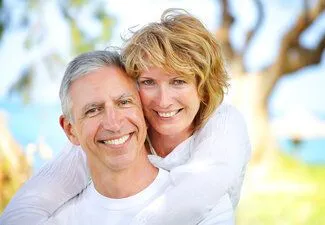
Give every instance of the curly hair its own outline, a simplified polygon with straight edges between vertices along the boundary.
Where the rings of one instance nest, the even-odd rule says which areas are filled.
[[[182,76],[190,80],[196,81],[198,94],[201,101],[200,108],[194,120],[194,130],[201,128],[206,122],[214,111],[223,100],[225,92],[228,87],[228,75],[226,71],[220,47],[215,38],[198,19],[181,9],[168,9],[163,12],[160,22],[151,23],[134,32],[131,38],[127,40],[122,50],[122,59],[125,64],[125,67],[128,74],[137,79],[141,73],[151,67],[157,67],[162,69],[169,73],[174,73]]]

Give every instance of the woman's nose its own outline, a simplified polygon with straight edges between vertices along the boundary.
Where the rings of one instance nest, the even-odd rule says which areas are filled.
[[[156,105],[162,108],[168,108],[172,103],[172,99],[173,93],[171,89],[167,86],[160,86],[158,92],[157,91],[156,101]]]

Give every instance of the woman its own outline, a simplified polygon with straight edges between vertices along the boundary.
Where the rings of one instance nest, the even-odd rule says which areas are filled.
[[[168,170],[175,185],[162,197],[165,201],[155,201],[152,205],[141,212],[134,220],[134,224],[197,224],[213,207],[223,195],[228,194],[235,209],[237,204],[246,167],[250,154],[250,146],[245,124],[242,117],[233,107],[221,103],[223,99],[228,77],[224,67],[219,46],[213,36],[207,30],[200,21],[183,11],[175,10],[168,10],[163,13],[160,23],[152,23],[137,31],[126,43],[122,52],[127,72],[136,79],[144,111],[148,124],[148,141],[151,147],[150,159],[153,164]],[[17,225],[24,220],[35,224],[43,221],[65,202],[80,192],[87,184],[87,176],[85,163],[81,151],[69,148],[52,162],[46,165],[38,174],[31,178],[18,193],[3,215],[13,218],[21,210]],[[31,202],[32,208],[26,208],[27,199]]]

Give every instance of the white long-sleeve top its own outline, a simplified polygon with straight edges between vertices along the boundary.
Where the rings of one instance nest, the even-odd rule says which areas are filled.
[[[245,121],[242,116],[232,105],[222,104],[216,110],[206,124],[178,146],[165,158],[154,155],[149,155],[150,161],[156,166],[170,171],[170,175],[174,186],[167,192],[154,201],[138,214],[131,224],[151,224],[160,225],[197,224],[212,211],[213,207],[224,194],[228,193],[235,209],[238,202],[246,167],[250,157],[251,149]],[[78,146],[68,146],[60,155],[46,165],[35,175],[27,181],[8,205],[0,219],[0,225],[11,225],[42,224],[58,208],[65,202],[79,193],[85,188],[88,182],[88,176],[85,159],[83,152]]]
[[[48,225],[94,225],[106,224],[113,225],[124,225],[129,224],[133,217],[151,202],[165,192],[170,185],[169,173],[163,169],[159,169],[157,176],[154,181],[141,191],[134,195],[128,197],[115,199],[104,196],[97,191],[92,181],[78,196],[77,196],[70,200],[54,213],[45,224]]]

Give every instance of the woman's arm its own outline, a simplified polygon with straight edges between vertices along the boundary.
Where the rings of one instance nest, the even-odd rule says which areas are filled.
[[[145,209],[139,213],[132,224],[167,224],[171,225],[175,224],[198,224],[210,211],[218,202],[221,197],[236,185],[242,185],[237,181],[243,178],[242,175],[244,172],[250,156],[250,145],[245,122],[240,114],[231,107],[225,115],[218,115],[219,117],[216,124],[213,124],[213,130],[212,134],[201,142],[192,152],[190,160],[185,164],[172,169],[170,173],[174,186],[168,190],[165,194],[151,204]]]
[[[67,201],[82,191],[88,185],[88,173],[84,154],[80,147],[74,146],[72,144],[68,144],[58,156],[41,168],[39,172],[31,177],[20,189],[15,195],[5,209],[0,219],[0,225],[12,225],[41,224],[47,220],[53,213],[57,209]]]

